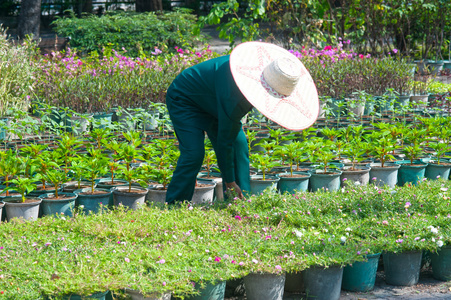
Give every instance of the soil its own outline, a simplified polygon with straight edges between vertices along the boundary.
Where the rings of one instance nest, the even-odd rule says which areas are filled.
[[[196,188],[200,188],[209,187],[213,186],[211,184],[197,183],[195,187]]]
[[[119,186],[123,186],[124,184],[124,182],[119,182],[115,181],[117,182],[105,181],[100,182],[101,185],[106,185]]]
[[[99,190],[95,190],[92,192],[83,192],[78,194],[85,195],[95,195],[106,194],[109,192],[105,191]]]
[[[282,174],[284,175],[279,175],[279,177],[295,178],[302,178],[309,177],[308,175],[298,174],[292,174],[294,175],[286,174]]]
[[[34,203],[42,201],[39,199],[35,199],[25,198],[25,200],[26,201],[22,202],[22,198],[20,197],[18,197],[15,199],[8,200],[9,203]]]
[[[119,192],[123,193],[134,193],[141,194],[145,194],[148,192],[145,190],[143,190],[131,188],[130,192],[129,192],[128,187],[123,189],[118,190]]]
[[[20,193],[12,193],[10,192],[8,196],[20,196]],[[5,192],[3,193],[1,193],[0,196],[7,196],[7,193]]]
[[[77,184],[73,185],[69,185],[64,187],[64,191],[71,192],[72,192],[79,189],[89,188],[92,186],[90,185],[85,185],[81,184],[79,188]]]
[[[73,195],[69,195],[61,194],[57,196],[59,197],[55,197],[55,196],[56,195],[52,194],[54,196],[51,196],[43,198],[43,199],[48,200],[62,200],[74,198],[74,196]]]
[[[53,186],[46,185],[46,187],[44,188],[41,186],[37,187],[36,190],[37,191],[42,191],[55,190],[55,187]]]

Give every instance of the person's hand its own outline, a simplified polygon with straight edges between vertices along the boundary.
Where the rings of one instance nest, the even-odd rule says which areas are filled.
[[[241,199],[245,198],[240,188],[236,183],[234,180],[234,182],[226,183],[226,192],[232,194],[230,195],[235,195]]]

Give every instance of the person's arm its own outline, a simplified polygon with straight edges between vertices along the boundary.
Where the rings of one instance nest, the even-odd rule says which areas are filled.
[[[230,189],[234,189],[242,198],[242,192],[240,187],[235,183],[234,150],[233,145],[241,128],[241,119],[252,107],[242,94],[235,83],[231,73],[229,63],[223,65],[218,70],[215,82],[216,90],[218,121],[217,149],[216,153],[219,166],[224,179],[226,187]]]
[[[244,197],[244,196],[241,189],[236,183],[235,181],[231,182],[226,182],[226,191],[230,191],[233,195],[234,194],[241,199],[245,198]]]

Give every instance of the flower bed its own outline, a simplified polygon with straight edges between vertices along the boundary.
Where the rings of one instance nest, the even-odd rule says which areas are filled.
[[[304,270],[310,266],[344,265],[364,259],[365,255],[385,251],[399,252],[415,249],[434,251],[451,244],[450,183],[446,181],[426,181],[419,185],[389,189],[372,186],[362,187],[349,186],[335,193],[264,194],[211,207],[183,205],[174,209],[150,207],[135,211],[119,208],[94,215],[76,214],[71,218],[65,216],[40,218],[36,222],[2,223],[0,252],[1,264],[0,290],[6,298],[36,299],[73,293],[84,294],[109,290],[119,295],[126,287],[147,293],[168,291],[178,295],[193,293],[198,286],[209,282],[239,278],[251,273],[279,273]]]

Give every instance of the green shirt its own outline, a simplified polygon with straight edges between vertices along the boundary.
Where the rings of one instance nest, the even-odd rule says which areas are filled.
[[[240,91],[235,82],[231,73],[229,62],[229,56],[227,55],[206,61],[189,68],[180,73],[173,82],[168,90],[168,95],[172,98],[182,99],[186,104],[191,105],[197,110],[207,114],[212,117],[217,124],[213,124],[217,129],[217,140],[216,155],[218,160],[218,164],[223,167],[222,174],[227,183],[235,181],[234,168],[234,163],[233,144],[241,128],[241,118],[252,109],[252,105],[248,102]]]

